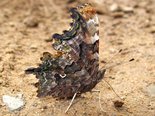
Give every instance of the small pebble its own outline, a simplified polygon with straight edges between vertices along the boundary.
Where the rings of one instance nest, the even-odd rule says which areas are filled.
[[[71,3],[75,2],[77,0],[68,0],[67,2],[68,4]]]
[[[121,18],[125,15],[124,14],[123,12],[116,12],[112,14],[112,17],[117,18]]]
[[[110,6],[110,11],[113,12],[120,11],[121,10],[118,4],[115,3]]]
[[[30,48],[32,52],[36,52],[38,47],[38,45],[34,44],[33,43],[30,47]]]
[[[2,73],[4,71],[4,67],[2,63],[0,65],[0,73]]]
[[[119,108],[123,106],[124,102],[116,100],[115,102],[114,100],[114,106],[117,108]]]
[[[38,27],[39,22],[36,18],[32,17],[27,17],[27,19],[26,17],[24,21],[23,21],[26,26],[32,28]]]
[[[115,3],[110,6],[110,11],[113,12],[121,12],[121,11],[125,13],[133,13],[134,10],[133,7],[125,6],[121,6]]]
[[[115,77],[111,76],[108,77],[111,79],[115,79]]]
[[[3,95],[2,98],[2,100],[7,107],[8,107],[10,111],[20,110],[24,105],[25,104],[23,98],[22,99],[22,94],[19,94],[15,97],[7,95]]]
[[[33,44],[30,46],[30,49],[37,49],[39,47],[37,45]]]
[[[153,27],[150,27],[149,31],[150,30],[149,32],[151,33],[155,33],[155,26],[151,26]]]
[[[123,12],[128,13],[133,13],[134,10],[133,7],[123,6],[121,8]]]
[[[104,5],[97,5],[96,9],[97,13],[98,14],[103,15],[101,14],[106,14],[107,13],[107,9],[104,7],[102,6]]]
[[[155,96],[155,84],[152,84],[148,86],[147,89],[148,94],[153,97]]]

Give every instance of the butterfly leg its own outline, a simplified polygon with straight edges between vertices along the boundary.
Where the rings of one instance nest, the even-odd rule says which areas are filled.
[[[72,105],[75,98],[77,94],[77,91],[72,98],[71,102],[70,103],[65,112],[66,113],[67,113],[69,109]]]
[[[92,92],[98,92],[99,94],[99,98],[98,96],[99,102],[99,104],[101,111],[106,112],[102,107],[101,100],[101,91],[99,90],[92,90]]]

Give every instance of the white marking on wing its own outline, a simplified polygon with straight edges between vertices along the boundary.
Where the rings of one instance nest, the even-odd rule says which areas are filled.
[[[99,37],[97,33],[95,33],[95,35],[91,37],[91,40],[93,44],[98,40],[99,40]]]

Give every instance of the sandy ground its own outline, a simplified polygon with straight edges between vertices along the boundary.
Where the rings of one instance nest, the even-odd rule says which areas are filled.
[[[43,52],[47,51],[52,52],[51,43],[45,42],[53,33],[61,31],[68,28],[71,21],[67,12],[67,9],[72,6],[75,6],[80,3],[84,3],[84,1],[68,0],[70,1],[60,0],[56,2],[48,0],[26,0],[28,1],[20,0],[1,0],[0,3],[0,116],[74,116],[149,116],[155,116],[155,9],[155,0],[116,0],[115,2],[112,0],[87,0],[93,3],[97,9],[100,20],[100,54],[101,66],[107,68],[118,63],[122,63],[123,64],[107,69],[104,79],[94,88],[101,91],[100,102],[99,101],[99,93],[95,92],[90,92],[83,95],[75,100],[73,105],[66,115],[64,112],[71,101],[69,100],[56,100],[51,97],[39,98],[36,97],[37,88],[34,87],[34,84],[37,80],[34,75],[25,75],[24,70],[31,66],[36,66],[40,61],[39,59]],[[2,101],[2,95],[16,95],[20,93],[22,94],[25,101],[25,106],[20,111],[10,112]],[[114,106],[114,102],[118,100],[124,103],[123,107],[117,108]],[[115,94],[105,81],[106,81],[112,86],[116,93],[120,96],[122,100]],[[136,59],[132,62],[127,62],[132,58]],[[122,49],[122,53],[116,54],[120,49]]]

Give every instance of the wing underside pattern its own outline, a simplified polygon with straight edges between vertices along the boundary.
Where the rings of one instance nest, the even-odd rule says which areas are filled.
[[[92,90],[95,86],[103,77],[105,70],[99,70],[99,32],[98,28],[99,24],[98,17],[97,17],[95,9],[89,4],[85,4],[80,6],[79,7],[70,9],[71,17],[74,21],[70,24],[71,26],[70,30],[65,30],[64,29],[63,34],[57,34],[57,33],[53,35],[53,40],[52,47],[58,52],[55,54],[51,54],[47,52],[43,53],[43,57],[41,58],[42,62],[37,68],[28,68],[25,72],[28,74],[34,74],[39,80],[39,82],[35,84],[38,89],[38,97],[40,97],[50,95],[57,98],[72,98],[75,93],[81,94],[82,93]]]

